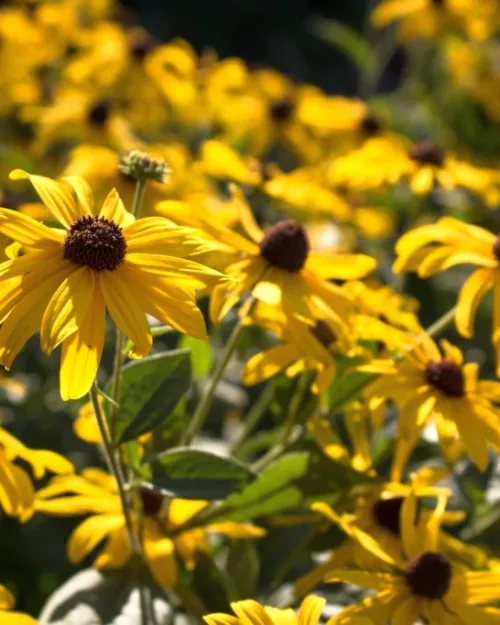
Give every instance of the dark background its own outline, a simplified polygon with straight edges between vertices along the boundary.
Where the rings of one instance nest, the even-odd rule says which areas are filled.
[[[141,24],[162,41],[177,37],[185,38],[199,51],[206,47],[213,47],[221,57],[236,56],[243,58],[250,65],[271,65],[300,82],[308,82],[321,86],[329,92],[353,95],[355,88],[355,72],[351,64],[328,44],[318,40],[311,32],[311,22],[318,17],[332,18],[343,22],[360,31],[364,30],[371,0],[140,0],[130,0],[124,3]]]

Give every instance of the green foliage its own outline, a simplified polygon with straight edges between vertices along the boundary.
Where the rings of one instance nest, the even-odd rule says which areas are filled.
[[[191,362],[189,353],[186,349],[167,352],[162,352],[139,361],[134,362],[124,367],[119,409],[116,427],[117,435],[122,443],[136,438],[161,426],[168,427],[171,413],[190,386],[191,380]]]
[[[209,452],[185,448],[178,448],[164,452],[158,456],[152,466],[153,472],[153,483],[155,487],[167,492],[171,496],[175,496],[187,499],[203,499],[207,500],[222,499],[229,494],[242,488],[254,479],[255,475],[242,463],[234,459],[221,457]]]

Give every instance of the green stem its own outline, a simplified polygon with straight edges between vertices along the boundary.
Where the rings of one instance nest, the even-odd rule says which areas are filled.
[[[198,404],[182,444],[189,445],[202,428],[208,415],[215,393],[218,384],[225,370],[227,365],[237,346],[243,330],[245,326],[243,322],[245,316],[250,314],[255,304],[256,300],[254,298],[251,302],[245,315],[240,316],[239,320],[233,329],[227,342],[225,350],[214,371],[207,390]]]
[[[280,442],[285,446],[296,423],[299,412],[305,398],[311,382],[311,372],[306,370],[301,373],[294,393],[290,403],[289,414],[285,421],[280,439]]]
[[[135,218],[139,217],[145,190],[146,186],[146,181],[138,178],[136,185],[135,190],[132,207],[132,211],[131,211]]]
[[[233,456],[238,456],[248,437],[256,428],[265,414],[275,394],[275,387],[272,383],[267,386],[246,416],[243,429],[239,437],[234,442],[230,451]]]
[[[124,516],[127,530],[132,550],[138,556],[142,556],[142,549],[135,533],[129,504],[127,499],[124,476],[118,461],[115,449],[110,437],[105,416],[102,411],[99,399],[97,384],[94,383],[90,391],[90,397],[96,417],[102,440],[105,458],[111,473],[115,479],[117,485],[118,493]]]
[[[110,408],[110,420],[111,440],[115,445],[116,435],[116,424],[119,408],[120,394],[122,373],[123,359],[123,353],[124,334],[116,327],[115,351],[114,356],[113,373],[111,383],[111,398],[113,402]]]

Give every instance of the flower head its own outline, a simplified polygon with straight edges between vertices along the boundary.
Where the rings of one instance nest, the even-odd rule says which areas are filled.
[[[0,231],[23,246],[25,254],[0,265],[0,286],[3,296],[0,314],[3,324],[0,333],[0,362],[8,369],[26,341],[40,328],[42,349],[49,354],[62,343],[61,394],[64,399],[79,398],[88,391],[96,375],[103,347],[106,309],[120,330],[134,342],[131,357],[143,357],[150,351],[152,340],[146,312],[179,330],[201,338],[207,336],[203,318],[195,303],[197,290],[217,285],[223,278],[220,273],[183,258],[201,246],[190,229],[178,228],[163,218],[134,219],[125,209],[115,189],[109,193],[99,214],[95,214],[91,189],[83,179],[74,176],[59,182],[17,170],[11,175],[14,179],[29,178],[45,204],[65,230],[50,228],[20,213],[6,209],[0,209]]]

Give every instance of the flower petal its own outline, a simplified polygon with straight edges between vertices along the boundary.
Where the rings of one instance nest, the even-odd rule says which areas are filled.
[[[52,297],[44,313],[41,326],[41,346],[43,351],[49,354],[62,342],[82,326],[89,307],[93,302],[95,280],[93,271],[86,267],[81,267],[69,275],[61,284]]]
[[[463,285],[457,302],[456,323],[458,331],[464,336],[468,338],[472,338],[474,331],[474,321],[477,308],[480,302],[488,291],[494,286],[495,278],[495,274],[491,269],[483,268],[473,272]]]
[[[248,386],[252,386],[270,378],[286,368],[300,357],[300,352],[294,345],[279,345],[270,349],[255,355],[248,360],[245,366],[242,376],[242,383]]]
[[[62,179],[70,185],[76,196],[80,216],[89,216],[93,214],[93,209],[94,203],[92,190],[86,180],[79,176],[69,176]]]
[[[31,175],[20,169],[13,170],[9,177],[13,180],[29,179],[42,201],[60,223],[68,229],[78,220],[81,215],[78,207],[69,189],[64,185],[54,180],[43,176]]]
[[[103,514],[90,517],[81,522],[72,533],[68,541],[67,548],[67,555],[70,562],[74,564],[78,563],[91,553],[95,547],[111,533],[124,526],[124,519],[122,515],[112,516]]]
[[[375,269],[377,264],[376,260],[370,256],[362,254],[321,253],[320,253],[311,253],[307,259],[306,268],[312,272],[317,276],[324,279],[349,280],[359,279],[364,277]]]
[[[139,305],[135,295],[120,277],[120,270],[115,272],[103,271],[99,276],[102,292],[106,306],[115,324],[134,344],[134,348],[129,357],[145,357],[150,351],[152,344],[152,338],[148,322],[144,313]]]
[[[114,188],[109,193],[105,199],[99,215],[101,218],[105,218],[123,228],[134,223],[135,219],[133,215],[126,210],[120,197],[116,189]]]
[[[99,284],[96,284],[85,316],[80,325],[79,329],[66,339],[63,344],[60,373],[60,391],[62,400],[77,399],[83,396],[89,391],[96,376],[101,358],[104,343],[105,331],[105,308],[104,301]]]
[[[54,245],[62,245],[64,238],[63,234],[36,221],[30,217],[14,210],[0,208],[0,233],[17,242],[24,246],[32,248],[41,248],[54,247]]]

